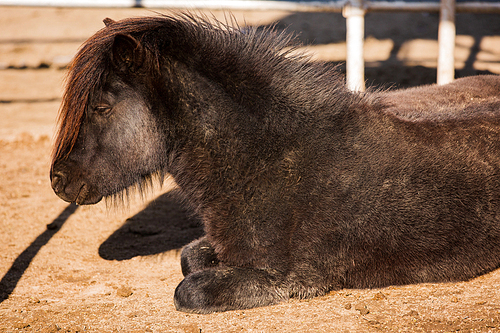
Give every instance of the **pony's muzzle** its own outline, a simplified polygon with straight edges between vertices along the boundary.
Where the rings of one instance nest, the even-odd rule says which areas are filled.
[[[81,177],[80,173],[75,174],[67,171],[64,166],[64,164],[59,164],[52,168],[50,175],[52,189],[54,190],[55,194],[65,201],[70,202],[75,202],[81,205],[90,204],[94,204],[100,201],[103,197],[96,190],[89,186],[85,180]]]
[[[50,174],[52,188],[56,195],[65,201],[70,202],[75,202],[78,196],[78,192],[73,189],[72,190],[72,186],[68,186],[69,184],[69,178],[67,174],[62,171],[51,171],[51,176]]]

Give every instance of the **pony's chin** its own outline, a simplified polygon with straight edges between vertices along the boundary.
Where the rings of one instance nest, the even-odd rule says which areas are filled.
[[[78,205],[91,205],[96,204],[102,200],[103,196],[96,196],[98,197],[90,198],[86,198],[82,200],[80,200],[79,198],[74,202]]]

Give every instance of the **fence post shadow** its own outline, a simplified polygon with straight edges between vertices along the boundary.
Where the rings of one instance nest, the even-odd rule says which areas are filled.
[[[9,298],[22,276],[42,247],[48,243],[53,236],[57,233],[72,214],[76,211],[78,207],[76,204],[72,203],[63,210],[58,217],[54,219],[51,223],[47,225],[47,229],[36,238],[15,260],[11,267],[0,281],[0,303]]]

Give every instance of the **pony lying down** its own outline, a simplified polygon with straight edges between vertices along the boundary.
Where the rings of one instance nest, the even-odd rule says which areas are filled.
[[[62,104],[50,175],[54,192],[64,200],[86,206],[162,179],[167,173],[173,176],[188,202],[203,221],[206,236],[184,247],[180,258],[184,279],[175,290],[174,303],[179,311],[206,313],[271,305],[293,298],[309,298],[343,288],[374,288],[393,285],[466,280],[495,269],[500,265],[500,76],[479,76],[464,78],[443,86],[427,86],[405,90],[358,93],[349,91],[335,68],[294,52],[293,39],[270,30],[239,29],[187,15],[105,20],[106,26],[85,42],[72,63]]]

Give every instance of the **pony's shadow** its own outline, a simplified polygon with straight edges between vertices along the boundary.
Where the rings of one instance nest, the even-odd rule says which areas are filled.
[[[179,197],[178,190],[173,190],[160,196],[153,201],[142,211],[130,218],[126,220],[122,227],[115,231],[107,240],[103,242],[99,248],[99,254],[103,259],[110,260],[126,260],[138,256],[144,256],[158,254],[173,250],[177,250],[194,240],[202,236],[204,233],[200,219],[184,207]]]

